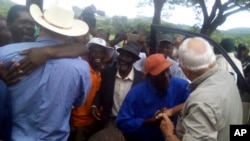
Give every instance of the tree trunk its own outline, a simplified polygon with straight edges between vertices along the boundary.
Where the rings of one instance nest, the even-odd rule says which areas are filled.
[[[209,22],[209,24],[203,24],[202,29],[201,27],[200,33],[206,35],[210,37],[212,33],[216,30],[217,26],[215,27],[213,24],[212,26]]]
[[[161,22],[160,23],[161,19],[161,12],[164,4],[166,0],[154,0],[154,14],[152,24],[158,24],[158,26]]]
[[[26,6],[29,7],[30,7],[31,4],[36,4],[41,8],[39,9],[43,9],[43,0],[26,0]]]
[[[200,31],[200,33],[204,34],[210,37],[213,32],[217,29],[217,27],[221,25],[226,21],[227,17],[227,16],[220,14],[218,14],[215,20],[211,22],[206,22],[205,20]]]

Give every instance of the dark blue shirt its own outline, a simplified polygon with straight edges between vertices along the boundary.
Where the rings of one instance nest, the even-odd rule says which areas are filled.
[[[11,113],[9,93],[8,92],[7,87],[0,79],[0,140],[9,141],[10,141],[11,129]]]
[[[148,141],[164,141],[162,133],[159,126],[143,126],[144,120],[149,119],[153,117],[157,110],[164,108],[171,108],[185,102],[189,95],[188,87],[189,83],[185,80],[173,77],[170,80],[170,85],[165,94],[161,95],[158,92],[147,79],[135,86],[129,91],[121,107],[116,120],[117,127],[128,137],[133,140]],[[172,120],[175,124],[177,120],[177,116],[173,116]]]

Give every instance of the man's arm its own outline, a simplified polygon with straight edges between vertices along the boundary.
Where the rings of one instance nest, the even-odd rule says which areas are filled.
[[[39,67],[44,64],[45,64],[46,61],[50,59],[69,58],[73,58],[78,57],[82,55],[86,55],[88,53],[88,49],[83,45],[74,43],[75,44],[66,44],[53,46],[49,46],[40,48],[33,48],[20,52],[21,55],[25,55],[25,57],[18,63],[20,63],[20,67],[24,74],[28,74],[32,72]]]
[[[171,117],[180,113],[184,106],[184,103],[177,105],[171,108],[162,108],[162,109],[157,111],[155,114],[155,115],[157,118],[159,114],[163,113],[167,115],[169,117]]]
[[[184,103],[183,103],[181,104],[180,104],[172,108],[168,109],[171,114],[171,116],[172,116],[176,115],[180,113],[184,106]]]
[[[162,119],[161,122],[160,127],[162,131],[164,137],[166,141],[180,141],[182,140],[178,138],[174,133],[174,126],[172,122],[169,118],[168,114],[166,113],[161,113],[157,115],[157,119]]]
[[[109,42],[110,46],[113,47],[119,43],[119,42],[127,40],[127,33],[124,33],[122,34],[118,37],[110,41]]]
[[[50,59],[67,58],[73,58],[77,57],[81,55],[86,55],[88,52],[88,50],[84,45],[80,44],[62,44],[64,45],[50,46],[39,48],[33,48],[20,52],[21,55],[25,55],[25,57],[17,63],[14,61],[9,62],[5,68],[1,62],[0,64],[0,77],[7,85],[11,85],[17,83],[21,80],[22,76],[31,73],[46,62],[46,61]]]

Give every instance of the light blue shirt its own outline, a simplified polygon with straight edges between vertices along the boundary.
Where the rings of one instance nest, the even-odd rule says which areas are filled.
[[[13,117],[12,121],[13,125],[12,132],[12,141],[66,141],[69,134],[69,119],[72,107],[73,106],[80,106],[86,98],[90,85],[90,75],[89,66],[87,62],[79,58],[69,58],[67,59],[62,59],[50,60],[45,64],[29,75],[23,77],[22,81],[9,87],[12,103],[12,113]],[[13,58],[18,61],[24,57],[18,54],[19,51],[35,47],[50,46],[60,44],[60,42],[48,37],[39,37],[36,42],[22,43],[8,45],[0,48],[0,61],[5,63],[9,61]]]
[[[173,63],[172,64],[170,67],[170,72],[172,76],[186,80],[189,82],[190,82],[183,72],[179,66],[179,63],[178,62],[174,60],[169,57],[167,57],[167,60]]]

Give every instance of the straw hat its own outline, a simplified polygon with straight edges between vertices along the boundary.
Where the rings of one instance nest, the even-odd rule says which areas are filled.
[[[37,5],[33,4],[30,7],[30,11],[31,15],[35,21],[45,28],[57,33],[60,34],[68,36],[78,36],[83,35],[87,33],[89,29],[88,25],[84,22],[83,21],[74,19],[74,13],[71,7],[67,9],[64,7],[69,7],[65,5],[66,6],[58,5],[60,4],[50,6],[50,7],[43,12],[41,10]]]

